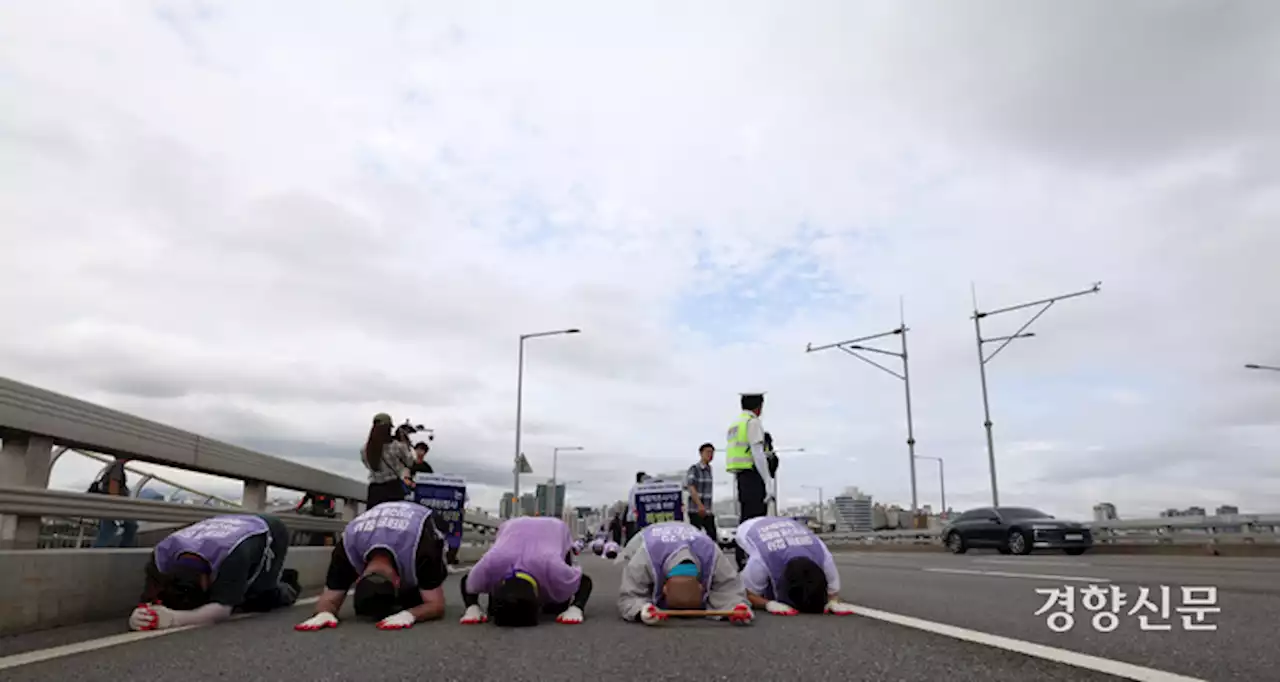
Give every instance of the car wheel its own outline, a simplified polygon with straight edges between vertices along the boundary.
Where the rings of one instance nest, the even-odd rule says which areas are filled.
[[[1009,533],[1006,543],[1006,548],[1010,554],[1021,555],[1029,554],[1031,550],[1031,543],[1026,533],[1019,530],[1014,530]]]
[[[957,531],[952,531],[945,537],[945,544],[948,550],[954,554],[964,554],[968,549],[962,536]]]
[[[1086,547],[1074,547],[1072,548],[1065,548],[1064,551],[1067,555],[1077,556],[1081,555],[1085,553],[1087,549]]]

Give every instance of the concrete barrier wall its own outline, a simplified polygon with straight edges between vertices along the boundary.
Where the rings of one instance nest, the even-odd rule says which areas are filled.
[[[0,636],[114,618],[119,618],[123,624],[134,607],[144,586],[144,570],[151,553],[149,549],[43,549],[0,552]],[[332,547],[290,547],[285,567],[298,570],[304,591],[322,588]],[[473,562],[483,554],[484,548],[463,546],[458,557],[462,562]]]

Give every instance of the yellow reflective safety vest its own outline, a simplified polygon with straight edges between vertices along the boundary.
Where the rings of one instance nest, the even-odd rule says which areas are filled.
[[[731,473],[752,469],[755,465],[748,436],[748,424],[750,420],[758,418],[754,413],[744,411],[731,426],[727,433],[726,464],[726,470]]]

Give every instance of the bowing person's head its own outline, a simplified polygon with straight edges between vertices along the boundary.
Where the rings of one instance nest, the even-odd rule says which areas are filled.
[[[175,610],[192,610],[203,606],[209,602],[209,591],[211,568],[207,561],[194,554],[182,554],[176,558],[174,567],[162,580],[158,596],[159,602]]]
[[[399,589],[400,579],[395,560],[389,552],[379,549],[369,553],[364,573],[356,583],[353,598],[353,607],[358,617],[380,620],[400,611]]]
[[[822,567],[811,559],[804,557],[797,557],[788,561],[783,572],[779,593],[779,600],[790,605],[802,613],[818,614],[823,613],[828,598],[828,580]]]
[[[526,627],[538,625],[540,610],[539,589],[535,579],[527,573],[518,571],[505,579],[494,589],[489,598],[489,614],[495,625],[503,627]]]
[[[609,542],[603,547],[604,557],[611,560],[617,558],[619,551],[619,547],[617,543]]]
[[[703,608],[704,596],[697,566],[691,561],[686,560],[678,564],[669,571],[662,589],[665,602],[665,608],[675,610],[691,610]]]

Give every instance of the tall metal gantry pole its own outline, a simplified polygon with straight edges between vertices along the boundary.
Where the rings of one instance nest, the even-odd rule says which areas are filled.
[[[811,343],[806,348],[806,353],[837,348],[903,381],[905,390],[907,437],[911,491],[911,510],[913,515],[917,512],[918,504],[914,431],[908,354],[907,333],[909,329],[902,320],[899,327],[887,332],[814,347]],[[860,351],[898,357],[902,363],[902,372],[899,373],[861,354]],[[891,336],[899,336],[901,344],[901,351],[897,352],[867,346],[863,343]]]
[[[1243,366],[1247,369],[1258,370],[1273,371],[1280,372],[1280,367],[1276,366],[1256,364],[1254,363],[1250,363]]]
[[[1026,329],[1059,301],[1086,295],[1098,293],[1101,287],[1101,282],[1096,282],[1088,289],[1051,297],[985,312],[979,311],[975,290],[973,294],[974,313],[971,318],[974,322],[984,413],[984,424],[988,454],[993,506],[999,506],[998,483],[994,449],[992,422],[990,414],[989,397],[985,367],[993,359],[1014,339],[1034,337],[1035,333],[1026,333]],[[1041,308],[1012,335],[988,338],[982,337],[981,322],[984,318],[1037,306]],[[984,354],[984,344],[1002,342],[989,356]]]

